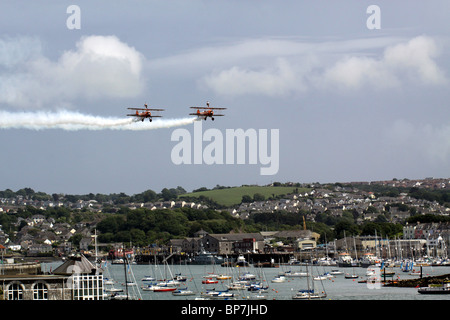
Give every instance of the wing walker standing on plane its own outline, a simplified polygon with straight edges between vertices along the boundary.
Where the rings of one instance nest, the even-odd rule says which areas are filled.
[[[134,114],[127,114],[127,116],[133,116],[139,118],[139,119],[135,121],[141,120],[142,122],[147,118],[149,118],[149,121],[152,122],[152,118],[155,117],[163,117],[159,115],[154,115],[150,112],[153,111],[162,111],[165,109],[150,109],[147,104],[143,104],[145,108],[127,108],[131,110],[136,110],[136,113]],[[138,112],[141,111],[143,112]]]
[[[188,115],[197,115],[199,119],[203,118],[206,121],[209,116],[213,122],[214,121],[214,117],[219,116],[225,116],[222,114],[216,114],[215,115],[214,110],[224,110],[227,108],[224,108],[210,107],[208,100],[206,103],[206,107],[190,107],[193,109],[197,109],[197,112],[195,113],[191,113]],[[199,111],[201,110],[206,110],[204,111]]]

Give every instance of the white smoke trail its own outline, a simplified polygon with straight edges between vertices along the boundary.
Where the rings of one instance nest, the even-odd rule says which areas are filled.
[[[147,119],[143,122],[134,118],[120,118],[104,117],[88,115],[70,111],[48,112],[38,111],[40,112],[20,112],[14,113],[0,110],[0,129],[29,129],[33,130],[56,129],[61,129],[70,131],[85,130],[102,130],[106,129],[115,130],[148,130],[173,127],[187,125],[194,122],[197,118],[167,119],[154,119],[151,123]]]

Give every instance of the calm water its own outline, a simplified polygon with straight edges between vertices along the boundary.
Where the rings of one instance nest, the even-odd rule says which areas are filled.
[[[242,268],[227,268],[219,266],[214,267],[199,265],[170,265],[168,269],[163,265],[132,265],[127,271],[127,280],[136,280],[137,287],[128,287],[130,293],[139,296],[136,290],[140,290],[140,294],[143,300],[193,300],[202,292],[213,289],[220,290],[226,290],[226,285],[232,280],[223,280],[216,284],[202,285],[203,276],[209,273],[220,274],[227,274],[237,276],[246,272],[250,272],[262,280],[265,286],[269,285],[269,291],[265,294],[269,300],[291,300],[292,295],[299,290],[308,288],[306,277],[292,278],[287,278],[285,283],[272,283],[271,280],[281,272],[290,270],[294,272],[307,270],[305,266],[282,266],[278,268],[256,268],[252,267]],[[330,279],[319,281],[312,281],[316,291],[325,291],[327,295],[326,300],[450,300],[450,295],[423,295],[418,293],[416,288],[398,288],[386,287],[372,288],[364,283],[358,283],[359,280],[366,279],[366,268],[339,268],[335,266],[314,266],[308,268],[314,276],[336,269],[343,271],[344,275],[337,275]],[[199,294],[194,296],[173,296],[171,292],[155,292],[138,289],[147,282],[140,280],[145,276],[152,276],[158,279],[170,278],[170,270],[173,274],[180,273],[189,279],[179,287],[186,287]],[[126,288],[122,284],[125,280],[125,271],[123,265],[108,265],[104,272],[104,277],[115,279],[115,288]],[[423,277],[445,274],[450,274],[450,267],[423,267]],[[392,268],[396,273],[393,279],[410,279],[419,277],[402,272],[399,268]],[[252,292],[233,290],[232,292],[241,299],[252,297]],[[42,265],[44,271],[53,270],[63,262],[55,262]],[[350,273],[359,275],[359,279],[345,279],[344,273]]]

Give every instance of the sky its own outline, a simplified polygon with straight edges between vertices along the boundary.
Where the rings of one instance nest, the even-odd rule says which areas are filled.
[[[122,192],[131,195],[150,189],[156,191],[181,186],[188,191],[201,187],[234,186],[278,182],[323,183],[433,177],[450,178],[450,30],[448,21],[449,1],[256,1],[252,0],[226,1],[175,0],[171,1],[76,1],[76,8],[71,1],[6,1],[0,4],[0,190],[28,188],[49,193],[81,194]],[[228,161],[227,132],[239,130],[255,133],[256,140],[246,141],[244,162]],[[127,107],[142,107],[145,102],[152,108],[163,108],[161,122],[130,123]],[[204,106],[208,100],[213,107],[226,107],[225,116],[205,121],[193,121],[191,106]],[[260,174],[267,163],[261,153],[265,146],[279,162],[271,174]],[[192,161],[176,162],[172,155],[183,146],[190,146]],[[224,160],[209,164],[204,155],[212,150],[214,157]],[[196,163],[193,156],[199,149],[201,161]],[[178,155],[189,156],[187,147]],[[256,161],[249,160],[256,149]]]

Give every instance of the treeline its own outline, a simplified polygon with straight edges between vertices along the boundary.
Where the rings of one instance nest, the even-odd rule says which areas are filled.
[[[116,242],[131,242],[136,245],[141,246],[146,246],[153,243],[162,244],[173,238],[179,238],[192,237],[198,230],[204,230],[210,233],[228,233],[232,231],[240,231],[244,226],[242,219],[234,218],[226,211],[218,211],[210,209],[202,210],[187,208],[148,210],[150,209],[140,208],[132,210],[126,208],[122,208],[115,214],[109,215],[97,224],[97,228],[100,232],[99,241],[107,243]]]
[[[403,225],[387,222],[383,216],[373,222],[366,222],[361,225],[356,223],[357,216],[351,211],[344,211],[342,217],[332,217],[327,214],[320,214],[316,215],[316,222],[306,221],[306,212],[294,213],[280,211],[272,213],[257,213],[252,215],[246,222],[246,228],[255,232],[265,230],[303,230],[303,217],[305,217],[306,227],[307,229],[321,234],[320,242],[323,243],[330,240],[343,238],[345,233],[346,236],[362,236],[377,235],[390,238],[401,236],[403,231]]]
[[[92,193],[81,195],[62,194],[54,193],[50,195],[43,192],[36,192],[30,188],[23,188],[15,192],[9,189],[0,192],[0,198],[8,198],[6,199],[14,198],[21,196],[27,199],[42,201],[66,201],[74,203],[80,200],[87,201],[94,200],[101,204],[106,203],[111,203],[117,205],[135,202],[145,202],[166,201],[175,200],[180,195],[188,192],[180,186],[176,188],[163,188],[159,194],[150,189],[143,192],[131,196],[124,193],[101,194],[99,193],[96,194]]]
[[[445,205],[446,207],[450,207],[450,190],[446,189],[440,190],[432,190],[420,188],[414,188],[416,187],[409,189],[409,195],[417,199],[422,199],[427,200],[432,202],[435,201],[439,203],[441,205]]]

